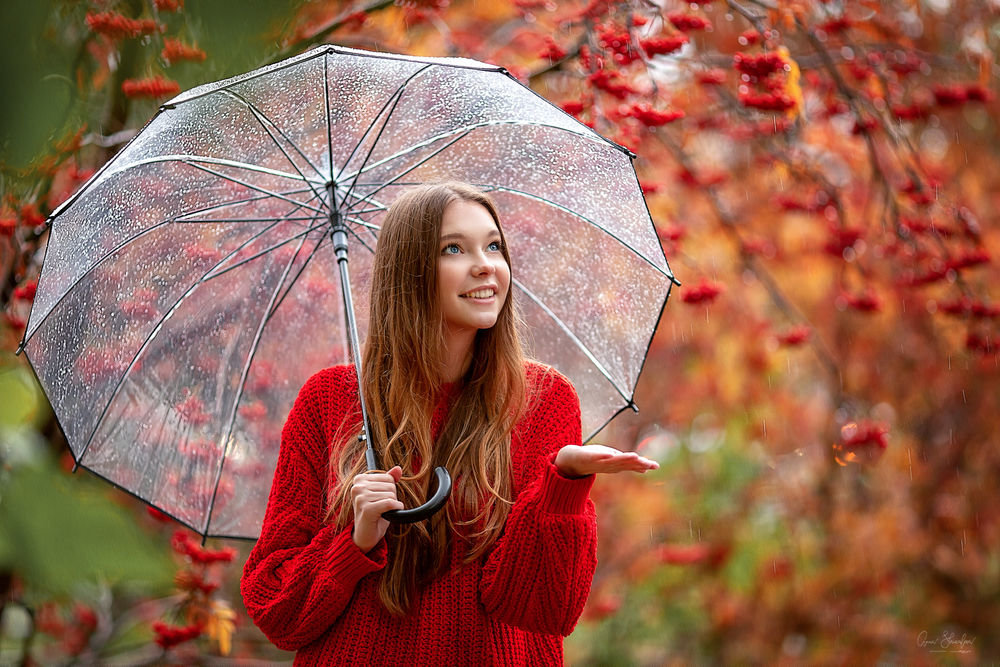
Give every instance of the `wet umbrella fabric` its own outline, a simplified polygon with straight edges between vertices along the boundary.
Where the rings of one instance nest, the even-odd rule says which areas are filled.
[[[22,347],[51,402],[77,463],[205,535],[256,538],[263,516],[285,418],[302,383],[318,368],[351,361],[331,230],[331,211],[337,211],[349,230],[351,278],[361,338],[367,329],[368,280],[381,217],[397,195],[413,184],[458,178],[479,185],[497,201],[513,256],[513,291],[522,315],[527,352],[568,375],[580,394],[585,434],[592,434],[632,401],[634,387],[673,280],[641,193],[629,153],[562,112],[497,67],[463,59],[413,58],[327,46],[237,77],[195,88],[168,102],[131,142],[50,218],[50,239]]]

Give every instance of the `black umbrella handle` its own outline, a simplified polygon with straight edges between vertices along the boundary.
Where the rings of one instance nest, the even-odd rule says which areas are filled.
[[[439,466],[434,469],[437,481],[437,488],[433,496],[424,504],[415,508],[400,510],[391,510],[383,513],[382,517],[393,523],[416,523],[434,514],[444,506],[449,496],[452,486],[452,480],[450,475],[444,467]]]

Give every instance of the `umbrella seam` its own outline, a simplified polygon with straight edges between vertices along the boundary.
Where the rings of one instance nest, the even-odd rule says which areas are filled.
[[[221,93],[230,95],[245,105],[254,116],[274,143],[301,177],[303,181],[309,184],[312,190],[312,183],[306,176],[270,131],[263,120],[267,120],[288,144],[292,146],[296,151],[316,173],[317,177],[321,178],[324,176],[295,143],[282,131],[280,127],[248,100],[230,90],[225,90]],[[313,189],[314,194],[320,197],[320,193]]]
[[[198,166],[194,163],[201,162],[231,167],[257,173],[261,173],[295,181],[306,182],[310,179],[301,178],[292,173],[275,170],[265,167],[237,161],[198,155],[178,154],[167,154],[138,160],[130,164],[117,169],[111,170],[105,173],[108,177],[127,172],[136,167],[152,164],[170,162],[177,162],[191,166]],[[219,173],[211,172],[220,177],[233,182],[241,183],[232,177]]]
[[[306,236],[299,238],[299,244],[295,254],[288,261],[271,295],[270,302],[263,313],[248,352],[231,408],[227,426],[220,439],[222,447],[222,451],[213,489],[212,497],[209,504],[202,533],[206,535],[212,522],[218,491],[231,443],[239,405],[243,396],[250,367],[256,354],[265,327],[270,319],[270,314],[283,284],[287,278],[295,261],[306,242]]]
[[[181,295],[153,328],[137,351],[117,382],[115,387],[106,403],[87,440],[82,449],[78,460],[82,460],[101,425],[110,407],[119,393],[136,362],[151,342],[162,328],[164,323],[197,288],[206,283],[199,281],[193,284]],[[273,224],[249,238],[242,243],[202,276],[202,278],[209,274],[222,263],[278,225],[282,221],[278,220]]]
[[[657,265],[642,252],[599,223],[561,204],[535,194],[505,186],[486,184],[480,184],[480,187],[508,192],[512,194],[525,196],[542,202],[580,219],[593,226],[608,236],[614,239],[624,247],[647,263],[657,271],[673,282],[673,276],[668,267],[666,271]]]
[[[284,301],[287,296],[292,290],[300,277],[322,246],[324,242],[329,236],[323,234],[319,239],[302,265],[296,274],[289,283],[285,292],[267,315],[267,322],[271,319]]]
[[[631,402],[631,399],[619,385],[615,379],[611,377],[610,373],[598,359],[586,344],[576,336],[565,322],[557,315],[540,299],[520,281],[512,278],[512,282],[530,299],[550,317],[553,321],[585,355],[597,369],[608,381],[625,401]]]
[[[353,158],[358,149],[364,142],[383,114],[391,103],[392,107],[387,114],[368,154],[362,163],[363,167],[382,134],[388,121],[399,102],[407,86],[419,75],[429,70],[429,65],[417,70],[398,86],[395,92],[389,97],[375,116],[344,162],[336,177],[330,179],[335,183],[340,181],[347,166]],[[330,158],[331,162],[331,176],[332,174],[332,142],[331,144]],[[351,192],[349,188],[344,197],[345,202]],[[327,110],[329,120],[329,104]]]
[[[452,58],[422,58],[397,54],[385,54],[342,47],[337,45],[325,45],[288,59],[266,65],[246,73],[200,86],[180,94],[164,103],[161,108],[169,109],[194,100],[277,71],[290,68],[320,57],[329,56],[332,52],[338,55],[387,60],[393,60],[399,62],[442,66],[468,70],[500,73],[505,72],[504,68],[469,59],[462,59],[470,64],[464,64]],[[202,87],[207,89],[197,93]]]
[[[202,277],[202,281],[206,283],[244,265],[289,243],[306,238],[310,233],[322,228],[326,224],[325,221],[316,225],[306,228],[298,233],[268,247],[249,257],[245,258],[234,264],[230,265],[219,271]]]
[[[177,220],[179,216],[165,219],[125,239],[92,264],[81,274],[74,279],[74,283],[55,301],[34,328],[30,326],[32,322],[26,327],[22,347],[26,346],[28,342],[68,295],[79,281],[90,274],[95,269],[122,249],[137,239],[156,230],[165,225],[174,223],[191,224],[198,224],[228,222],[224,219],[219,219],[200,221]],[[224,206],[249,203],[266,197],[260,197],[242,200],[237,200],[220,205],[200,209],[191,213],[199,213],[209,210],[215,210]],[[49,247],[47,243],[45,253],[47,259]]]
[[[182,163],[216,176],[223,179],[250,189],[261,192],[275,198],[295,204],[314,211],[321,214],[326,213],[325,209],[308,205],[280,194],[252,184],[226,175],[220,172],[213,170],[191,161],[182,161]]]
[[[456,134],[464,132],[463,137],[474,130],[489,127],[507,125],[545,127],[556,130],[560,130],[591,141],[599,145],[607,145],[612,144],[596,133],[592,136],[550,123],[544,123],[519,120],[495,120],[475,123],[452,129],[448,131],[428,138],[419,143],[412,146],[403,151],[398,152],[370,165],[366,171],[379,167],[391,161],[408,155],[419,149],[425,148],[436,142],[447,138]],[[347,176],[356,181],[362,174],[362,169]]]
[[[429,161],[467,136],[472,130],[457,137],[453,140],[443,146],[430,155],[422,159],[402,172],[384,182],[367,195],[369,197],[391,185],[397,184],[396,181]],[[351,183],[357,184],[357,178],[355,177]],[[351,211],[352,207],[348,207],[346,211]]]

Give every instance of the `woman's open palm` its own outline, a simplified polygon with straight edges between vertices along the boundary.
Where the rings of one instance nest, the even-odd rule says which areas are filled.
[[[559,472],[568,477],[582,477],[587,475],[600,473],[607,474],[625,472],[633,472],[644,473],[658,468],[659,464],[634,452],[623,452],[617,449],[603,445],[591,444],[589,445],[568,445],[560,449],[554,462]]]

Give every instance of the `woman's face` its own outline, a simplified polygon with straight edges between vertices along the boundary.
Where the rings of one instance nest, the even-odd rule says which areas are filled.
[[[488,210],[478,203],[458,199],[446,207],[442,220],[437,270],[438,278],[438,298],[446,329],[449,334],[471,333],[494,326],[508,294],[510,282],[510,269],[504,257],[500,232]]]

